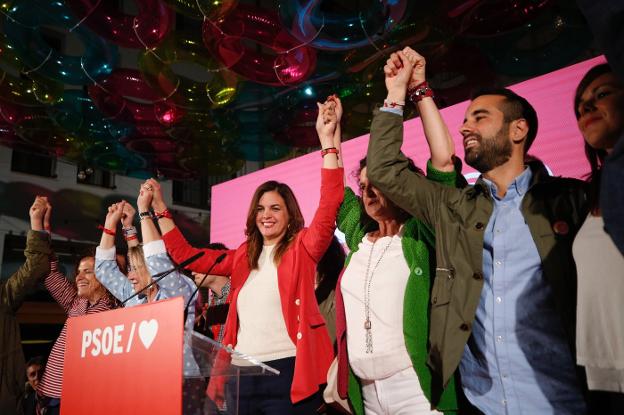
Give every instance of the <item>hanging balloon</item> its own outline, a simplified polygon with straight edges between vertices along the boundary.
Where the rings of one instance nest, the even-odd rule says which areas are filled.
[[[25,106],[39,106],[42,104],[52,104],[56,102],[60,99],[64,89],[63,85],[59,82],[52,81],[41,77],[32,72],[29,77],[25,76],[22,72],[26,69],[24,64],[17,54],[15,54],[14,49],[8,42],[8,40],[4,33],[0,33],[0,62],[6,71],[0,70],[0,96],[2,99],[15,104]]]
[[[370,45],[387,35],[393,28],[406,18],[410,1],[406,0],[373,0],[353,2],[349,1],[340,1],[328,2],[320,0],[282,0],[278,3],[281,22],[293,36],[302,42],[323,50],[350,50]],[[429,2],[419,1],[419,14],[424,13]]]
[[[548,10],[518,29],[505,34],[489,37],[481,37],[473,39],[488,57],[492,65],[497,72],[515,76],[534,76],[550,72],[572,62],[581,52],[590,46],[592,37],[583,17],[573,4],[566,7],[564,2],[559,7]]]
[[[144,123],[159,123],[165,126],[170,126],[180,121],[184,116],[184,111],[174,104],[174,100],[162,95],[162,91],[152,87],[146,82],[138,70],[122,68],[117,68],[111,74],[94,85],[88,87],[89,95],[99,110],[112,120],[133,124]]]
[[[185,180],[194,178],[194,174],[179,165],[176,154],[166,153],[155,155],[151,162],[152,170],[153,168],[158,176],[163,176],[170,179]]]
[[[142,131],[138,130],[135,134],[124,139],[123,141],[127,149],[144,156],[151,156],[161,154],[175,154],[177,150],[178,144],[175,140],[166,134],[160,125],[154,126],[156,128],[152,131],[146,128],[144,128],[150,124],[144,124]]]
[[[102,112],[97,108],[87,93],[82,90],[67,90],[63,96],[63,100],[47,110],[48,113],[55,123],[66,131],[87,139],[91,142],[106,141],[114,140],[120,138],[116,132],[125,127],[121,124],[106,118]]]
[[[136,173],[147,167],[147,161],[138,155],[127,150],[124,146],[117,142],[106,141],[96,143],[90,146],[85,153],[85,157],[91,165],[104,170],[122,173],[132,170]]]
[[[456,20],[460,33],[469,36],[489,36],[506,33],[521,27],[528,23],[546,10],[552,9],[557,0],[517,0],[511,1],[505,0],[475,1],[455,0],[445,5],[450,20]]]
[[[238,0],[165,0],[166,3],[178,13],[191,18],[199,20],[203,20],[205,18],[216,19],[226,15],[238,5]]]
[[[279,159],[283,157],[289,152],[289,148],[276,142],[268,129],[269,121],[272,115],[272,111],[251,110],[240,110],[235,113],[238,120],[238,136],[235,143],[236,150],[241,154],[244,159],[252,161],[263,161]]]
[[[28,68],[24,73],[28,75],[36,74],[49,79],[72,85],[85,85],[108,74],[116,65],[118,57],[117,48],[82,26],[63,2],[52,0],[16,0],[7,12],[3,27],[9,43],[15,52]],[[64,29],[63,35],[76,34],[80,40],[85,50],[83,56],[73,56],[60,53],[46,41],[41,26],[51,26]]]
[[[315,126],[318,110],[315,98],[299,102],[293,109],[287,110],[282,109],[274,111],[269,127],[273,132],[275,140],[288,146],[304,148],[309,147],[315,147],[319,145],[319,141]],[[324,101],[324,98],[319,98],[320,101]]]
[[[281,24],[276,13],[250,5],[239,4],[237,8],[224,18],[218,21],[204,19],[203,30],[203,36],[204,42],[209,51],[223,63],[227,68],[244,77],[258,83],[275,86],[284,86],[298,83],[308,78],[314,71],[316,60],[316,52],[289,34]],[[271,49],[273,53],[262,53],[257,51],[255,47],[246,46],[247,41]]]
[[[65,0],[80,21],[79,24],[83,24],[100,36],[120,46],[138,49],[152,48],[160,43],[174,26],[175,14],[162,0],[135,0],[138,10],[137,15],[128,15],[119,10],[117,2],[97,0]]]
[[[343,61],[343,66],[348,73],[355,73],[360,72],[369,67],[370,65],[387,60],[390,54],[407,46],[418,49],[420,44],[424,42],[427,44],[443,42],[447,42],[453,37],[452,33],[437,27],[432,27],[429,22],[413,22],[409,21],[401,24],[396,27],[384,38],[374,43],[373,45],[352,50],[348,52]]]
[[[184,169],[199,175],[227,175],[234,174],[243,167],[244,163],[234,146],[232,137],[227,137],[227,132],[223,133],[217,130],[205,131],[198,133],[194,130],[189,129],[183,132],[178,129],[178,131],[171,131],[170,134],[180,135],[186,134],[185,140],[189,142],[189,144],[184,145],[178,156],[179,165]]]
[[[167,39],[158,48],[144,51],[139,59],[139,66],[146,80],[152,87],[160,89],[165,96],[170,97],[181,107],[193,109],[207,109],[221,107],[231,102],[235,95],[237,80],[236,75],[225,69],[220,67],[218,62],[208,56],[204,47],[200,41],[188,36],[175,35]],[[193,75],[186,76],[177,73],[183,69],[185,64],[190,65]],[[196,80],[196,76],[202,76],[201,80]]]
[[[30,113],[24,116],[19,122],[14,125],[14,129],[15,133],[27,142],[35,146],[59,157],[75,158],[80,154],[80,150],[82,143],[74,136],[66,132],[57,126],[48,116],[40,112],[38,113]]]

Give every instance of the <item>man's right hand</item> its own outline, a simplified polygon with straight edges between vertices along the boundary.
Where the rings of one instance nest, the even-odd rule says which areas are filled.
[[[44,229],[43,224],[43,219],[46,213],[48,204],[47,197],[40,196],[36,196],[35,200],[29,211],[30,220],[31,224],[31,229],[36,231],[40,231]]]

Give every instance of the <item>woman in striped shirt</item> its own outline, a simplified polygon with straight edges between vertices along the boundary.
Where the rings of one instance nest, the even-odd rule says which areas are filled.
[[[81,258],[76,266],[74,284],[59,271],[58,260],[55,256],[50,256],[50,272],[44,282],[46,287],[52,296],[64,310],[68,318],[101,312],[115,308],[116,302],[112,296],[95,277],[95,257],[91,254]],[[55,343],[49,356],[45,371],[37,391],[39,398],[39,410],[46,408],[46,415],[60,414],[60,401],[62,389],[63,367],[67,325],[66,321],[58,338]]]

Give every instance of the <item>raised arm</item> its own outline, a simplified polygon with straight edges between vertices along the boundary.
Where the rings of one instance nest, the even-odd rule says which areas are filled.
[[[435,223],[439,204],[447,197],[449,193],[457,190],[433,183],[420,174],[410,171],[408,167],[408,160],[401,151],[403,140],[403,115],[386,111],[375,110],[371,127],[371,132],[367,155],[367,171],[369,180],[388,197],[395,203],[417,218],[431,225]],[[388,102],[404,102],[408,83],[411,78],[413,66],[400,50],[391,56],[384,68],[386,86],[388,90]]]
[[[318,262],[328,247],[335,230],[335,223],[338,210],[343,198],[344,186],[344,170],[338,164],[340,144],[335,142],[336,134],[336,129],[339,123],[338,114],[342,115],[342,109],[339,98],[332,96],[324,104],[319,104],[319,113],[317,118],[316,127],[322,149],[335,148],[337,152],[326,152],[322,150],[323,166],[321,173],[321,184],[319,205],[312,221],[303,236],[302,243],[309,255]],[[339,112],[336,112],[337,107]]]
[[[425,72],[426,61],[424,57],[409,47],[403,48],[403,55],[413,66],[412,72],[407,91],[409,99],[412,100],[418,109],[426,138],[431,152],[431,164],[436,170],[446,172],[454,171],[453,157],[455,154],[455,146],[451,135],[446,124],[443,120],[426,82],[426,70]],[[389,65],[395,65],[400,62],[400,59],[394,59],[390,61]]]
[[[105,288],[119,300],[122,301],[129,297],[133,292],[133,287],[126,275],[122,273],[118,266],[116,261],[115,234],[122,219],[124,212],[128,213],[127,202],[123,201],[118,203],[113,204],[108,208],[108,212],[106,217],[100,243],[96,250],[95,263],[95,273],[96,277]],[[135,242],[134,239],[127,242]]]
[[[7,280],[5,284],[0,284],[0,299],[1,303],[9,308],[15,313],[20,307],[26,295],[33,290],[37,282],[49,272],[49,265],[48,258],[51,252],[50,247],[49,236],[43,230],[43,218],[47,209],[47,199],[43,197],[37,197],[34,202],[29,211],[31,225],[31,229],[28,233],[24,254],[26,259],[23,265]]]
[[[137,230],[133,223],[136,213],[136,211],[130,203],[126,203],[122,209],[121,224],[122,222],[122,232],[128,248],[134,247],[139,245],[139,242]]]
[[[158,223],[162,233],[162,238],[166,246],[167,252],[177,264],[200,252],[205,252],[203,256],[188,266],[187,269],[197,272],[205,272],[214,264],[216,259],[223,253],[227,254],[226,258],[214,267],[211,273],[217,275],[230,276],[232,272],[234,255],[236,251],[232,250],[216,250],[204,248],[200,249],[191,246],[176,226],[163,198],[160,185],[155,179],[148,179],[144,184],[151,186],[153,191],[151,204],[155,214],[158,218]],[[148,220],[142,218],[142,222]]]

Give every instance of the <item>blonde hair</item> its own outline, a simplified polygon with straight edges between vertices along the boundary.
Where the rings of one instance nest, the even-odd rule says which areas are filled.
[[[128,270],[137,270],[142,268],[146,268],[146,266],[143,249],[141,245],[136,246],[128,248],[127,256],[128,260]]]

